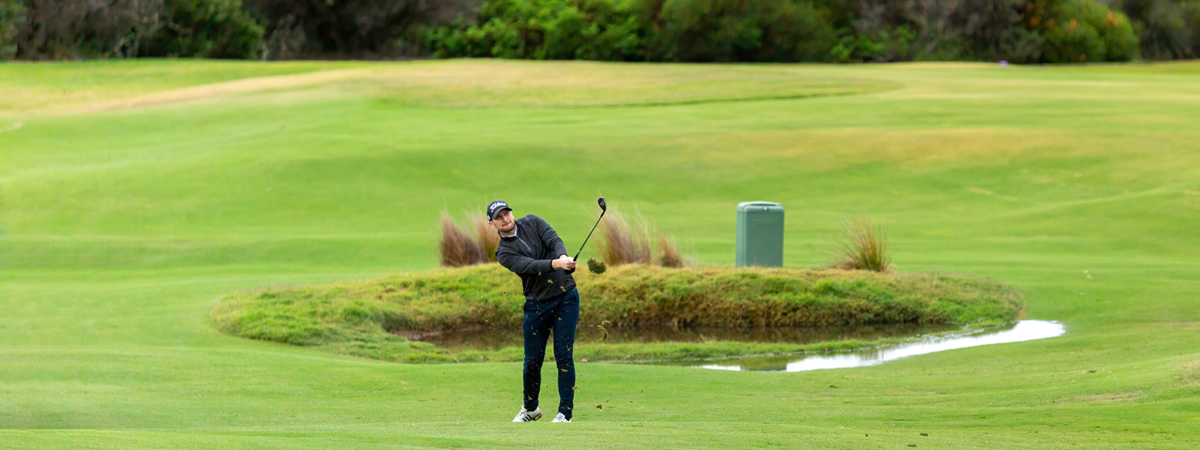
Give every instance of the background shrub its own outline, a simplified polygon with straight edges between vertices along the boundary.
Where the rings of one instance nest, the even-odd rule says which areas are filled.
[[[1089,0],[1036,0],[1027,5],[1027,24],[1044,36],[1041,61],[1052,63],[1117,61],[1127,61],[1135,59],[1138,54],[1138,41],[1127,16],[1122,13],[1112,11],[1105,5]]]
[[[14,0],[0,0],[0,61],[13,59],[16,55],[19,26],[24,19],[25,9],[24,5]]]
[[[163,0],[18,0],[13,3],[19,4],[16,8],[25,10],[17,19],[14,57],[20,59],[46,60],[90,58],[99,57],[132,57],[138,54],[139,44],[145,39],[157,32],[160,26],[159,13],[162,9]]]
[[[1200,1],[1194,0],[1108,0],[1104,2],[1114,9],[1125,12],[1131,20],[1135,32],[1140,42],[1141,56],[1146,59],[1162,60],[1195,58],[1200,52]]]
[[[878,61],[943,60],[979,60],[1036,63],[1127,61],[1138,57],[1138,38],[1128,17],[1092,0],[590,0],[485,0],[474,20],[463,17],[428,31],[423,44],[438,57],[466,56],[541,59],[572,59],[716,62]],[[1194,42],[1179,19],[1171,24],[1170,52],[1191,55],[1177,48]]]
[[[833,43],[833,31],[811,2],[795,0],[644,0],[640,6],[644,18],[649,18],[648,28],[656,31],[649,59],[674,61],[723,62],[746,61],[768,61],[783,62],[827,60]]]
[[[227,58],[252,58],[259,49],[263,34],[263,29],[242,6],[241,0],[166,0],[161,22],[161,29],[148,42],[141,53],[145,56],[165,56]]]
[[[839,42],[834,51],[834,59],[841,61],[885,61],[978,59],[987,60],[1010,59],[1015,54],[1019,57],[1029,51],[1031,35],[1021,26],[1021,10],[1025,0],[826,0],[828,7],[830,20],[839,33]]]
[[[415,54],[419,50],[414,47],[422,27],[449,20],[457,16],[471,17],[480,0],[257,0],[245,0],[247,9],[265,27],[265,38],[261,52],[265,59],[285,59],[309,57],[338,57],[342,58],[391,57]]]
[[[154,56],[284,59],[311,58],[476,57],[569,60],[722,62],[862,62],[971,60],[1028,63],[1066,63],[1193,58],[1200,54],[1200,0],[441,0],[0,0],[0,59],[64,59]]]
[[[425,34],[424,45],[440,57],[460,56],[538,59],[639,60],[644,55],[641,23],[630,3],[610,0],[494,0],[484,2],[473,21],[460,17],[446,25],[434,28]]]

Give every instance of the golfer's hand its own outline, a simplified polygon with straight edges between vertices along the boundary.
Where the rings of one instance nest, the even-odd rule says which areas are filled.
[[[552,261],[552,267],[557,270],[574,270],[576,266],[576,262],[569,256],[563,255],[557,259]]]

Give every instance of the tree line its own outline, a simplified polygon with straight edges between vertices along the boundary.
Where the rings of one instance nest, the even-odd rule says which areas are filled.
[[[628,61],[743,62],[876,62],[926,60],[1008,61],[1016,63],[1067,63],[1111,61],[1189,59],[1200,55],[1200,0],[0,0],[0,59],[43,60],[150,57],[192,57],[278,60],[329,58],[478,57]]]

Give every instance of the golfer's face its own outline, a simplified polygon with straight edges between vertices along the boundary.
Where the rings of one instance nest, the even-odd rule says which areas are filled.
[[[500,232],[504,234],[510,234],[515,227],[515,223],[512,214],[510,210],[503,210],[489,223]]]

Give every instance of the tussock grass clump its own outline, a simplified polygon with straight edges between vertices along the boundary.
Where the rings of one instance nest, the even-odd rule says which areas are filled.
[[[674,269],[649,265],[623,265],[599,274],[576,271],[582,300],[581,327],[608,322],[617,327],[658,326],[762,327],[840,326],[864,324],[917,323],[964,323],[991,325],[1014,319],[1023,304],[1020,295],[1006,284],[986,278],[932,273],[907,274],[836,270],[730,268]],[[226,333],[249,338],[325,348],[336,352],[396,361],[423,361],[449,358],[447,351],[419,342],[409,342],[397,335],[402,331],[447,330],[473,326],[520,326],[523,302],[519,279],[497,264],[390,276],[378,279],[296,288],[278,288],[238,293],[222,300],[211,314],[217,327]],[[508,359],[508,352],[472,353],[474,360]]]
[[[447,214],[443,214],[440,225],[442,237],[439,241],[439,250],[441,265],[448,267],[459,267],[496,261],[495,253],[499,240],[499,236],[493,228],[484,220],[474,217],[470,220],[473,224],[473,230],[459,225]]]
[[[473,222],[476,230],[477,242],[489,262],[497,262],[496,252],[500,239],[498,232],[490,226],[487,221],[476,216],[471,219]]]
[[[684,266],[684,261],[678,251],[676,246],[664,235],[660,234],[658,239],[660,252],[659,253],[658,264],[663,267],[680,268]]]
[[[483,262],[484,257],[482,249],[470,234],[461,229],[449,215],[441,217],[441,227],[442,237],[439,242],[440,261],[443,266],[454,267],[460,267]]]
[[[598,246],[601,259],[610,266],[617,266],[625,264],[647,264],[651,262],[650,232],[644,222],[631,225],[624,215],[616,211],[612,211],[607,214],[607,218],[601,221],[600,230],[603,237]]]
[[[655,264],[665,267],[683,268],[687,263],[679,252],[676,245],[664,235],[658,232],[644,219],[639,217],[631,221],[618,211],[610,211],[606,219],[601,222],[600,229],[603,238],[599,244],[599,252],[602,260],[608,265],[615,266],[626,264]],[[653,247],[652,242],[657,242],[657,252]]]
[[[843,226],[847,236],[841,244],[844,259],[835,267],[851,270],[865,270],[877,272],[885,272],[889,270],[891,265],[891,259],[887,244],[886,235],[882,227],[873,225],[868,217],[861,217],[845,222]]]

